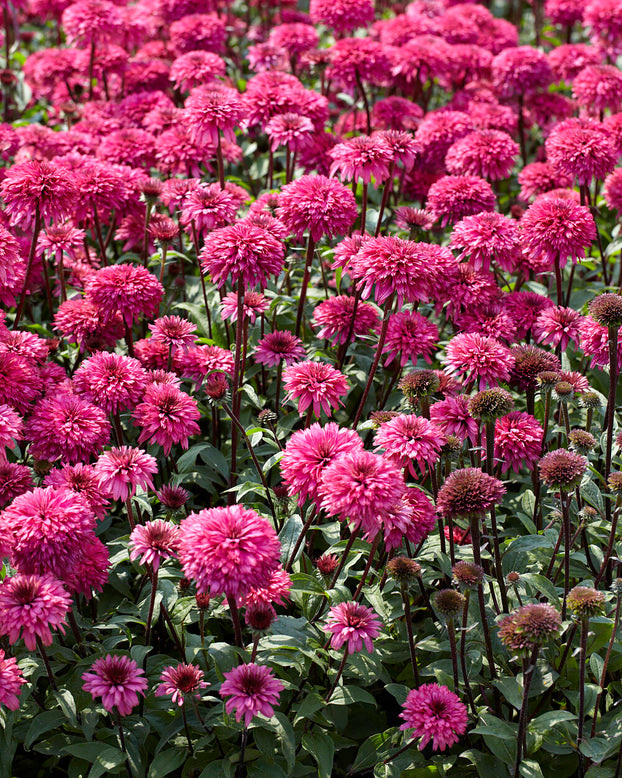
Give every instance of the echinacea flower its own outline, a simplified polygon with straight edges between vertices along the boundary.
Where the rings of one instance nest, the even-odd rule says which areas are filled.
[[[434,423],[423,417],[413,415],[400,414],[380,426],[375,436],[376,450],[384,450],[384,456],[399,467],[407,467],[412,475],[416,478],[415,462],[423,474],[427,468],[433,466],[439,458],[441,449],[445,441],[445,437],[441,431]]]
[[[151,384],[147,387],[142,402],[133,410],[133,417],[136,425],[142,428],[138,440],[139,445],[148,440],[162,446],[166,455],[170,453],[173,444],[180,444],[185,450],[189,446],[188,437],[197,434],[201,431],[196,421],[201,417],[195,400],[171,384]]]
[[[11,166],[7,171],[0,187],[0,194],[5,206],[5,211],[13,223],[27,229],[31,227],[37,212],[43,224],[50,221],[58,223],[71,214],[78,195],[74,177],[59,165],[50,161],[29,160],[22,163]]]
[[[19,696],[21,692],[21,685],[27,683],[25,679],[15,657],[6,657],[5,652],[0,648],[0,704],[5,706],[10,710],[16,711],[19,707]]]
[[[307,231],[311,238],[315,243],[324,235],[330,238],[340,235],[346,235],[357,217],[358,211],[355,198],[350,189],[336,179],[320,175],[305,175],[286,185],[280,190],[278,198],[277,218],[284,223],[296,239],[301,239]]]
[[[204,673],[200,668],[191,664],[179,663],[181,664],[166,666],[160,676],[160,683],[155,692],[155,696],[171,696],[172,702],[181,707],[187,698],[194,698],[198,700],[201,698],[201,690],[209,685],[204,679]]]
[[[308,361],[303,361],[289,365],[283,372],[283,381],[289,400],[298,399],[298,412],[302,415],[310,408],[318,419],[322,411],[330,417],[333,408],[337,408],[341,403],[341,398],[348,393],[348,383],[344,374],[327,363]]]
[[[81,364],[74,374],[73,381],[76,392],[108,414],[113,414],[133,408],[141,399],[147,382],[147,373],[137,359],[110,352],[99,352],[91,356]]]
[[[134,320],[143,316],[149,319],[156,317],[164,290],[157,278],[144,267],[127,264],[120,264],[100,268],[87,282],[85,288],[85,299],[95,306],[104,323],[109,323],[119,314],[127,326],[131,326]]]
[[[325,631],[332,634],[330,642],[331,647],[337,650],[347,643],[346,649],[350,654],[360,652],[364,644],[369,654],[373,652],[373,640],[380,634],[381,624],[373,610],[354,601],[340,603],[330,608],[328,617],[325,626]]]
[[[578,346],[580,336],[579,323],[581,319],[581,314],[573,309],[560,306],[544,309],[540,314],[533,325],[533,333],[536,340],[540,343],[551,345],[555,347],[559,346],[560,350],[564,352],[571,341]]]
[[[129,541],[130,555],[130,560],[133,561],[140,558],[140,564],[150,564],[154,571],[159,569],[161,561],[176,556],[179,540],[179,526],[158,518],[143,525],[139,524],[131,532]]]
[[[229,697],[225,704],[225,711],[229,714],[235,711],[236,722],[243,720],[246,728],[259,712],[270,719],[274,714],[274,708],[279,702],[280,693],[284,687],[281,681],[274,677],[272,668],[262,665],[252,664],[241,664],[224,674],[225,680],[222,684],[219,693],[223,698]]]
[[[208,593],[212,596],[224,595],[238,599],[244,598],[252,588],[260,588],[267,585],[270,577],[279,564],[280,545],[273,527],[254,511],[238,505],[228,507],[205,509],[184,519],[180,525],[178,554],[185,576],[195,581],[198,593]]]
[[[313,316],[313,325],[318,329],[317,336],[321,339],[327,339],[335,345],[346,343],[350,334],[353,339],[368,335],[379,328],[380,320],[377,312],[371,304],[363,302],[357,302],[355,297],[346,295],[340,295],[331,297],[318,304],[314,309]]]
[[[255,350],[254,357],[256,362],[272,367],[279,365],[283,361],[286,365],[290,365],[305,358],[306,354],[302,341],[290,332],[274,330],[273,332],[267,334],[259,341]]]
[[[519,411],[513,411],[497,420],[495,427],[494,440],[495,440],[494,451],[495,460],[501,462],[501,472],[505,473],[510,468],[518,473],[522,467],[531,468],[540,457],[542,449],[543,429],[535,417],[527,413]]]
[[[109,712],[114,712],[115,707],[120,716],[128,716],[139,701],[139,694],[144,695],[148,685],[144,672],[135,661],[126,656],[119,656],[109,654],[96,660],[91,667],[90,672],[82,673],[83,689],[91,694],[94,699],[101,696],[103,707]]]
[[[547,453],[539,462],[538,466],[542,481],[552,490],[566,493],[572,491],[580,482],[587,467],[587,462],[586,458],[575,453],[564,449],[557,449]]]
[[[501,382],[508,381],[515,360],[510,350],[494,338],[480,335],[476,333],[461,333],[452,338],[446,348],[446,360],[448,373],[455,376],[463,376],[469,384],[476,384],[480,389],[489,386],[494,386]]]
[[[536,648],[557,637],[561,630],[562,622],[560,613],[551,605],[544,603],[530,603],[519,608],[499,621],[499,638],[508,649],[519,656],[527,656]]]
[[[156,459],[140,449],[126,446],[121,446],[103,452],[99,457],[95,465],[95,471],[99,477],[101,488],[108,493],[116,500],[125,500],[133,495],[138,485],[145,491],[154,488],[151,476],[158,471]]]
[[[410,739],[420,737],[419,749],[422,750],[431,739],[433,749],[442,751],[458,742],[459,738],[466,731],[467,723],[467,709],[457,696],[446,687],[435,683],[421,685],[408,693],[401,715],[405,723],[401,725],[400,730],[411,730]]]
[[[476,516],[484,515],[491,507],[500,503],[506,490],[501,481],[476,468],[465,468],[452,472],[439,490],[437,501],[437,510],[443,517],[460,518],[469,518]]]
[[[59,629],[63,634],[66,614],[71,606],[71,598],[59,580],[48,574],[42,576],[34,574],[30,575],[18,573],[3,580],[0,584],[0,634],[7,635],[11,646],[22,636],[28,651],[36,650],[38,639],[45,646],[51,645],[52,641],[51,629]]]

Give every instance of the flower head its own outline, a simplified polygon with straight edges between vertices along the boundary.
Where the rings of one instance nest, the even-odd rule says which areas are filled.
[[[483,568],[476,564],[464,560],[460,560],[452,567],[453,580],[460,590],[463,591],[474,589],[479,585],[483,583],[485,577]]]
[[[601,123],[589,120],[571,119],[557,125],[547,139],[545,145],[547,158],[556,172],[576,180],[580,184],[590,185],[594,178],[602,181],[615,167],[618,155],[612,136]]]
[[[151,475],[157,472],[157,463],[154,457],[139,449],[126,446],[122,446],[103,452],[99,457],[95,466],[95,470],[99,477],[102,488],[110,494],[116,500],[124,500],[133,495],[137,486],[146,491],[154,488]]]
[[[472,175],[455,175],[453,176],[444,176],[432,184],[428,192],[426,207],[433,214],[435,218],[440,220],[441,226],[457,222],[468,216],[477,214],[484,211],[489,212],[494,210],[497,201],[490,185],[485,179]]]
[[[58,223],[71,214],[78,194],[74,178],[61,166],[49,161],[30,160],[8,168],[0,188],[0,194],[4,202],[6,214],[11,218],[11,222],[27,229],[32,225],[37,212],[44,223],[51,221]]]
[[[462,333],[455,336],[446,347],[447,368],[449,373],[455,375],[463,375],[469,383],[477,383],[480,389],[486,386],[494,386],[500,382],[508,381],[515,361],[510,350],[494,338],[473,333]]]
[[[442,589],[433,594],[431,600],[435,609],[444,621],[447,621],[455,619],[462,615],[466,602],[466,597],[458,591],[454,589]]]
[[[567,606],[571,613],[579,620],[587,620],[604,614],[605,608],[605,600],[604,593],[593,588],[584,586],[576,586],[568,593],[566,601]]]
[[[290,365],[305,358],[306,354],[302,341],[297,337],[288,331],[279,331],[275,330],[262,338],[258,343],[254,355],[255,361],[268,366],[276,366],[283,360],[286,365]]]
[[[201,690],[209,685],[203,680],[204,674],[202,670],[194,665],[181,663],[177,665],[167,666],[160,675],[160,683],[155,692],[155,696],[171,696],[172,702],[181,707],[187,698],[201,699]]]
[[[500,503],[506,490],[501,481],[485,473],[477,468],[466,468],[452,472],[438,492],[437,509],[442,516],[454,518],[469,518],[485,514],[492,506]]]
[[[454,142],[449,149],[445,158],[445,164],[449,172],[454,175],[474,175],[492,181],[504,179],[509,176],[519,152],[519,146],[507,133],[492,129],[474,131]]]
[[[602,326],[607,327],[614,327],[618,328],[622,323],[622,297],[618,294],[606,293],[597,296],[590,301],[589,306],[589,312],[591,317]]]
[[[0,648],[0,704],[4,705],[11,710],[16,711],[19,707],[19,696],[21,692],[21,685],[27,682],[17,664],[16,657],[6,657],[4,651]]]
[[[277,218],[283,222],[297,239],[301,239],[307,231],[315,243],[324,235],[330,238],[340,235],[346,235],[357,216],[358,212],[355,199],[350,189],[336,179],[320,175],[305,175],[281,188],[278,198]]]
[[[127,264],[104,267],[97,271],[87,282],[85,288],[86,300],[96,306],[105,323],[112,321],[119,313],[128,327],[141,316],[152,319],[156,316],[164,291],[158,279],[144,267]]]
[[[555,347],[559,346],[563,353],[571,341],[578,345],[579,339],[579,323],[581,316],[578,311],[560,306],[544,309],[539,315],[533,327],[533,333],[536,340],[540,343],[544,343]]]
[[[93,698],[101,697],[103,707],[111,713],[116,708],[121,716],[129,715],[134,707],[139,703],[138,694],[144,695],[148,685],[144,672],[135,661],[126,656],[118,656],[109,654],[96,660],[91,667],[90,672],[82,673],[83,689],[91,694]]]
[[[22,635],[27,649],[31,651],[36,649],[38,638],[46,647],[52,644],[51,629],[58,629],[64,632],[65,617],[71,605],[71,598],[59,580],[48,574],[42,576],[34,574],[16,574],[3,580],[0,584],[0,634],[7,635],[10,644],[14,644]]]
[[[147,380],[147,373],[137,359],[109,352],[98,352],[83,362],[75,372],[73,380],[76,392],[109,414],[114,414],[134,407],[142,397]]]
[[[366,336],[378,329],[380,322],[378,314],[372,304],[361,302],[357,302],[355,297],[346,295],[332,296],[316,306],[313,313],[313,324],[318,330],[317,336],[321,339],[327,339],[335,345],[346,343],[351,331],[353,339]]]
[[[308,408],[312,406],[314,415],[319,418],[322,411],[330,416],[333,408],[337,408],[341,403],[341,398],[348,393],[348,383],[346,377],[338,370],[326,363],[309,361],[303,361],[289,365],[283,372],[283,381],[289,400],[298,399],[298,411],[302,416]]]
[[[176,556],[179,540],[179,527],[167,521],[156,519],[143,525],[139,524],[132,531],[129,542],[131,561],[140,558],[140,564],[150,564],[154,571],[158,569],[161,561]]]
[[[280,544],[271,525],[254,511],[238,505],[225,508],[205,509],[184,519],[180,526],[178,551],[184,575],[196,582],[198,592],[215,596],[223,594],[238,599],[245,597],[252,588],[260,588],[267,585],[279,562]]]
[[[426,473],[426,467],[434,465],[439,458],[441,449],[445,441],[445,437],[439,428],[432,421],[420,416],[401,414],[381,425],[375,436],[376,449],[383,449],[385,457],[399,467],[408,467],[412,475],[416,478],[415,463],[417,463],[422,473]]]
[[[540,461],[538,466],[541,478],[548,487],[556,491],[571,492],[580,482],[587,466],[587,460],[582,456],[564,449],[557,449],[546,454]]]
[[[200,416],[196,401],[173,385],[169,384],[149,384],[146,390],[142,402],[134,410],[133,415],[136,425],[143,428],[138,439],[139,444],[149,440],[163,446],[165,454],[168,455],[173,444],[180,444],[185,450],[189,446],[188,437],[199,433],[200,429],[197,423]]]
[[[499,637],[507,648],[520,656],[526,656],[536,648],[557,637],[561,630],[561,616],[557,610],[550,605],[543,603],[532,603],[523,606],[499,621]]]
[[[433,683],[422,685],[410,691],[404,704],[401,716],[405,722],[399,729],[412,731],[410,738],[420,737],[419,750],[423,749],[431,739],[435,750],[442,750],[458,742],[460,736],[466,731],[467,721],[467,708],[459,699],[457,695],[450,691],[447,687]]]
[[[323,24],[334,29],[338,35],[349,32],[359,27],[364,27],[372,22],[374,18],[374,8],[372,0],[324,0],[311,0],[309,8],[310,18],[314,24]]]
[[[228,714],[235,710],[235,717],[238,722],[244,717],[244,724],[247,728],[254,716],[260,713],[270,719],[274,714],[274,707],[278,704],[280,693],[284,687],[281,681],[273,676],[272,668],[255,664],[241,664],[224,674],[225,680],[222,684],[219,693],[223,698],[229,697],[225,705],[225,709]]]
[[[514,401],[510,393],[499,387],[493,387],[493,388],[480,391],[471,397],[468,403],[468,409],[471,416],[475,419],[488,422],[499,419],[509,413],[514,408]]]
[[[381,623],[373,611],[369,608],[353,601],[341,603],[330,608],[329,615],[326,622],[325,630],[332,634],[330,646],[338,650],[347,642],[347,652],[352,653],[360,652],[364,644],[369,653],[373,652],[373,640],[379,635],[381,628]]]
[[[513,411],[496,421],[494,438],[495,442],[494,452],[495,460],[501,462],[501,469],[504,474],[511,467],[515,472],[519,472],[522,467],[531,468],[540,457],[542,449],[543,429],[535,417],[527,413],[519,411]]]

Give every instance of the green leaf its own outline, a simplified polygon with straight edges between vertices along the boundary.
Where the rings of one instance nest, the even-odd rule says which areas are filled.
[[[292,587],[291,591],[300,593],[327,596],[327,595],[321,583],[315,577],[301,573],[296,573],[291,576],[292,582]]]
[[[274,728],[280,745],[282,754],[285,758],[287,764],[288,772],[291,776],[296,763],[296,740],[293,728],[287,717],[283,713],[277,712],[271,720],[271,724]]]
[[[520,775],[526,778],[544,778],[542,771],[539,764],[535,761],[531,760],[522,759],[519,768]]]
[[[396,700],[402,706],[405,702],[410,689],[406,686],[401,684],[390,683],[385,685],[385,690],[389,692]]]
[[[64,715],[69,721],[71,726],[74,727],[78,726],[76,704],[73,696],[68,689],[62,689],[53,691],[54,696],[58,703]]]
[[[303,527],[303,523],[299,514],[293,514],[287,519],[278,536],[281,546],[281,563],[286,564],[290,557],[296,543],[301,533]],[[303,548],[302,542],[295,558],[298,558],[302,552]]]
[[[316,760],[318,767],[318,778],[331,778],[332,774],[335,746],[331,738],[324,732],[318,731],[305,734],[302,739],[302,747]]]
[[[105,743],[97,741],[86,743],[77,742],[63,747],[62,751],[87,761],[93,763],[101,756],[105,758],[109,758],[111,754],[106,753],[113,751],[120,752],[125,759],[123,754],[119,749],[115,749]]]
[[[377,704],[375,699],[368,691],[356,686],[339,686],[333,693],[328,704],[333,705],[347,705],[358,702],[373,705],[375,708]]]
[[[540,715],[529,722],[529,730],[534,733],[544,735],[552,728],[558,724],[568,721],[576,720],[577,717],[572,712],[560,710],[558,711],[550,711]]]
[[[187,751],[184,749],[169,749],[159,753],[151,763],[147,774],[147,778],[160,778],[169,774],[174,770],[184,764],[187,758]]]
[[[120,765],[126,761],[126,755],[120,749],[109,746],[104,749],[96,758],[93,766],[89,774],[88,778],[99,778]]]
[[[32,744],[44,733],[56,728],[59,723],[59,715],[57,710],[47,710],[37,715],[32,721],[28,729],[24,742],[24,749],[29,750]]]

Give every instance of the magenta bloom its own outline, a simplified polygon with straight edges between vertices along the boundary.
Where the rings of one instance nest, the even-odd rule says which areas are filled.
[[[223,698],[229,697],[225,705],[225,709],[228,714],[234,711],[237,723],[244,717],[244,726],[248,727],[254,716],[260,713],[270,719],[274,714],[274,708],[279,702],[280,693],[284,687],[281,681],[273,676],[273,672],[270,667],[253,664],[242,664],[223,674],[226,680],[222,683],[219,693]]]
[[[547,198],[535,202],[530,206],[521,219],[522,241],[525,251],[538,268],[551,269],[558,260],[561,267],[565,266],[569,258],[575,263],[585,255],[585,249],[596,239],[596,227],[589,208],[567,199]]]
[[[369,335],[370,331],[376,331],[380,325],[380,319],[374,307],[368,303],[359,302],[355,309],[355,298],[347,295],[340,295],[327,299],[316,306],[313,313],[313,322],[318,331],[317,336],[321,339],[326,339],[337,345],[345,343],[352,327],[352,334],[353,339]],[[352,326],[353,314],[355,322]]]
[[[23,420],[15,410],[9,406],[4,404],[0,404],[0,452],[7,447],[13,448],[16,441],[22,438]]]
[[[423,417],[401,414],[380,425],[375,436],[376,450],[384,449],[385,457],[401,468],[407,467],[412,475],[416,478],[415,461],[419,466],[423,476],[426,471],[426,466],[433,466],[439,458],[441,449],[445,442],[445,437],[439,428],[432,422]]]
[[[418,749],[422,749],[432,740],[434,750],[444,750],[458,742],[459,738],[466,731],[467,723],[467,709],[457,696],[445,686],[432,683],[422,685],[418,688],[410,691],[404,704],[401,716],[405,722],[399,729],[406,730],[413,730],[409,738],[421,738]]]
[[[326,466],[342,454],[351,453],[357,450],[362,450],[362,441],[355,431],[345,428],[339,428],[337,424],[330,422],[322,427],[316,422],[306,429],[294,432],[288,439],[280,464],[281,474],[291,496],[297,495],[299,506],[307,499],[318,500],[322,474]]]
[[[364,644],[369,653],[373,652],[373,641],[381,632],[381,623],[372,609],[351,600],[351,602],[344,602],[330,608],[329,614],[325,626],[326,632],[332,633],[330,646],[338,651],[347,642],[346,649],[350,654],[360,652]]]
[[[200,701],[201,695],[201,690],[209,685],[204,679],[204,672],[199,668],[190,664],[182,664],[167,666],[160,675],[160,683],[155,692],[155,696],[171,696],[172,702],[182,707],[186,698],[194,698]]]
[[[223,227],[234,221],[239,205],[232,193],[226,189],[222,189],[218,183],[208,184],[201,183],[190,191],[184,198],[180,216],[180,223],[185,226],[191,235],[193,225],[202,235],[213,229]]]
[[[280,564],[272,574],[271,574],[266,585],[259,588],[251,588],[246,598],[244,603],[246,607],[274,603],[284,605],[289,598],[289,594],[292,587],[292,581],[289,575]]]
[[[194,87],[212,82],[225,75],[226,65],[224,61],[219,55],[212,52],[196,50],[181,55],[175,59],[171,66],[170,78],[174,83],[176,88],[182,91],[188,91]]]
[[[201,145],[210,145],[215,147],[218,142],[219,131],[223,133],[224,138],[230,142],[235,143],[234,127],[240,124],[246,113],[245,105],[240,94],[234,89],[214,84],[198,87],[192,91],[185,104],[185,110],[193,141]]]
[[[107,546],[102,543],[92,532],[86,538],[80,549],[78,560],[64,580],[65,586],[72,592],[76,592],[84,596],[88,600],[92,599],[94,590],[100,592],[108,581],[110,566],[110,557]]]
[[[44,483],[46,487],[54,487],[74,491],[85,499],[97,520],[103,520],[109,507],[109,500],[102,490],[99,478],[93,465],[79,463],[75,465],[65,465],[59,469],[53,469],[46,477]]]
[[[449,397],[430,406],[430,418],[434,423],[446,436],[453,435],[463,441],[468,437],[473,444],[477,443],[479,434],[478,424],[468,411],[468,398],[462,394],[455,397]]]
[[[485,179],[472,175],[456,175],[452,176],[444,176],[432,184],[428,192],[426,207],[440,222],[441,226],[456,222],[467,216],[478,214],[483,211],[487,212],[494,211],[496,203],[495,195],[490,185]]]
[[[248,318],[252,325],[255,321],[257,316],[266,312],[270,306],[270,301],[263,294],[252,291],[247,291],[244,293],[243,306],[243,315]],[[221,315],[224,320],[228,319],[232,322],[237,321],[237,292],[232,292],[225,295],[221,303]]]
[[[280,544],[272,525],[254,511],[238,505],[225,508],[205,509],[184,519],[180,526],[179,555],[184,575],[196,582],[198,594],[224,595],[240,600],[253,588],[260,588],[267,585],[270,577],[279,564]]]
[[[101,696],[103,708],[112,713],[115,707],[121,716],[129,715],[139,701],[138,694],[144,695],[148,685],[144,672],[135,661],[126,656],[117,656],[109,654],[96,660],[91,667],[91,671],[82,673],[83,689],[91,694],[94,699]]]
[[[388,551],[399,547],[405,539],[415,546],[422,542],[437,525],[437,518],[435,508],[432,502],[420,489],[413,487],[408,487],[401,499],[387,514],[383,520],[384,543]]]
[[[130,553],[130,560],[134,561],[140,557],[140,564],[150,564],[154,571],[158,570],[161,562],[176,555],[179,542],[179,526],[175,525],[170,522],[159,519],[142,524],[138,524],[131,533],[129,541]]]
[[[34,489],[34,484],[31,471],[29,467],[0,459],[0,507],[3,507],[14,500],[18,496]],[[4,556],[1,552],[0,556]]]
[[[11,406],[17,413],[25,414],[41,392],[39,374],[32,360],[21,355],[9,352],[0,352],[0,404]]]
[[[232,225],[215,230],[208,235],[200,255],[202,269],[221,288],[228,279],[235,286],[239,281],[246,287],[254,287],[259,285],[262,289],[266,287],[270,277],[278,275],[283,267],[284,255],[283,244],[268,231],[248,223],[239,222]]]
[[[440,270],[456,263],[453,256],[447,248],[431,244],[419,243],[390,236],[381,236],[364,242],[352,260],[351,269],[352,278],[362,280],[362,296],[367,299],[375,285],[375,300],[380,305],[394,293],[399,307],[405,302],[426,301],[436,278]]]
[[[116,500],[125,500],[133,495],[138,485],[145,491],[154,487],[151,475],[157,472],[158,468],[155,458],[140,449],[122,446],[103,452],[99,457],[95,465],[95,471],[99,478],[101,488]]]
[[[494,338],[480,335],[476,333],[460,333],[453,338],[447,346],[446,351],[447,372],[451,375],[464,377],[469,385],[477,383],[479,389],[490,387],[509,380],[514,361],[511,351]]]
[[[559,346],[564,352],[570,342],[578,344],[580,336],[579,323],[581,319],[579,312],[569,308],[556,306],[545,310],[540,313],[533,326],[533,333],[537,342],[551,345],[555,347]]]
[[[546,140],[545,146],[547,158],[555,170],[561,174],[577,180],[579,184],[589,185],[594,178],[602,181],[615,167],[618,157],[618,153],[612,136],[603,125],[595,121],[576,119],[571,119],[557,125]]]
[[[322,474],[319,493],[322,500],[321,506],[328,515],[337,517],[341,520],[349,519],[354,529],[361,529],[367,538],[373,540],[381,527],[384,516],[392,510],[403,494],[405,486],[402,474],[393,463],[384,458],[364,450],[357,450],[339,457],[325,467]]]
[[[622,104],[622,74],[615,66],[595,64],[587,66],[577,74],[572,84],[573,96],[581,107],[587,109],[590,113],[595,114],[609,110],[614,113],[619,110]]]
[[[410,360],[416,364],[418,357],[422,356],[429,365],[432,361],[432,357],[439,337],[438,329],[435,324],[416,311],[399,311],[390,316],[387,329],[385,342],[382,353],[388,354],[385,364],[387,367],[399,354],[400,358],[400,366],[402,367]]]
[[[501,481],[489,475],[478,468],[464,468],[451,473],[439,490],[437,502],[437,511],[444,517],[450,516],[454,518],[468,518],[485,514],[492,506],[500,503],[506,490]]]
[[[159,280],[144,267],[127,264],[102,267],[87,282],[85,288],[86,301],[93,303],[106,323],[112,321],[119,313],[127,326],[131,326],[134,320],[142,316],[151,319],[157,316],[158,308],[164,292]]]
[[[191,322],[178,316],[164,316],[157,319],[149,325],[153,339],[166,345],[173,350],[180,348],[185,349],[195,344],[196,335],[195,337],[196,326]]]
[[[63,580],[71,570],[79,555],[81,546],[94,528],[96,518],[85,499],[73,491],[49,487],[36,489],[16,497],[12,504],[0,514],[0,527],[13,536],[11,555],[12,564],[22,573],[52,574]]]
[[[460,251],[459,260],[469,257],[470,263],[475,270],[488,270],[493,261],[503,270],[507,272],[514,272],[519,259],[520,248],[518,227],[516,221],[498,213],[489,213],[485,212],[464,218],[454,226],[451,238],[451,247]]]
[[[374,8],[372,0],[310,0],[309,13],[313,24],[323,24],[334,29],[338,35],[352,31],[359,27],[365,27],[374,20]]]
[[[77,393],[81,395],[108,414],[115,414],[134,407],[142,398],[148,376],[138,360],[130,357],[108,352],[101,352],[95,354],[80,365],[73,378],[74,385]]]
[[[588,316],[581,318],[579,322],[580,346],[586,357],[591,357],[590,368],[597,365],[602,367],[609,364],[609,336],[608,327],[601,325]],[[618,370],[622,370],[622,348],[618,345]]]
[[[19,707],[19,696],[21,692],[21,685],[27,682],[17,664],[16,657],[6,657],[4,651],[0,648],[0,704],[4,705],[11,710],[16,711]]]
[[[393,156],[392,150],[388,143],[380,136],[362,136],[356,136],[336,145],[328,152],[333,161],[330,170],[330,176],[338,172],[343,180],[350,181],[361,179],[365,184],[369,184],[372,178],[379,183],[385,181],[389,176],[389,171]]]
[[[171,384],[149,384],[146,390],[142,402],[134,409],[133,416],[135,424],[142,428],[138,441],[139,445],[147,440],[163,446],[164,452],[168,456],[173,444],[181,444],[182,448],[187,449],[189,445],[189,437],[197,434],[201,431],[196,421],[200,418],[200,413],[195,400]]]
[[[283,187],[278,196],[277,218],[283,222],[296,239],[300,240],[307,231],[315,243],[324,235],[330,238],[340,235],[346,235],[358,215],[356,201],[350,189],[337,180],[320,175],[305,175]]]
[[[35,215],[38,209],[43,224],[51,221],[60,222],[72,213],[78,194],[73,176],[61,166],[49,161],[30,160],[20,164],[16,164],[9,168],[0,187],[0,194],[5,205],[5,212],[10,218],[12,223],[19,225],[25,229],[29,229],[35,220]]]
[[[543,429],[538,421],[530,414],[518,411],[513,411],[496,420],[495,431],[495,446],[494,450],[495,460],[501,462],[503,474],[510,468],[518,473],[522,467],[531,469],[542,453]]]
[[[54,317],[54,328],[61,333],[66,340],[72,343],[77,343],[82,351],[86,349],[93,350],[114,346],[117,340],[123,337],[123,323],[118,313],[109,321],[105,321],[103,314],[94,304],[83,298],[75,298],[66,301],[60,305]]]
[[[28,651],[35,651],[38,638],[46,647],[52,644],[51,629],[58,629],[64,634],[65,617],[71,605],[71,599],[59,580],[48,574],[42,576],[36,575],[16,574],[3,580],[0,584],[0,634],[7,635],[11,646],[22,636]]]
[[[315,131],[313,123],[309,118],[296,113],[285,113],[274,116],[266,125],[265,130],[271,142],[271,151],[276,152],[280,146],[285,146],[294,151],[298,151],[311,143]],[[309,25],[303,25],[309,29]]]
[[[24,434],[26,439],[31,441],[30,452],[35,458],[52,461],[62,458],[65,463],[72,464],[86,462],[109,442],[111,430],[110,424],[103,411],[78,395],[66,393],[60,393],[43,398],[36,406],[25,426]]]
[[[326,363],[309,361],[305,361],[292,364],[283,371],[283,382],[289,400],[298,399],[298,411],[302,416],[308,408],[312,406],[314,415],[319,418],[323,410],[330,417],[333,408],[337,408],[341,403],[341,397],[348,393],[348,383],[346,377],[338,370]]]
[[[509,176],[519,152],[519,146],[507,133],[490,129],[473,132],[456,141],[449,149],[445,158],[445,164],[450,174],[463,176],[471,175],[493,181],[505,179]]]
[[[266,335],[259,341],[255,350],[254,357],[256,362],[269,366],[276,366],[283,360],[286,365],[290,365],[305,358],[306,354],[301,339],[297,337],[288,331],[275,331]]]
[[[500,97],[513,97],[526,94],[547,86],[552,80],[552,72],[546,56],[543,52],[530,46],[519,46],[505,49],[495,56],[492,63],[492,74],[495,87]]]

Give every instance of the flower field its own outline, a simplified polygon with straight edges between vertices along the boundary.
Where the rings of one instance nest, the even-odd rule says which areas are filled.
[[[509,0],[480,4],[450,0],[308,0],[74,0],[4,0],[0,48],[0,550],[0,778],[288,778],[443,778],[615,778],[622,775],[622,423],[618,386],[622,365],[622,69],[622,0]]]

